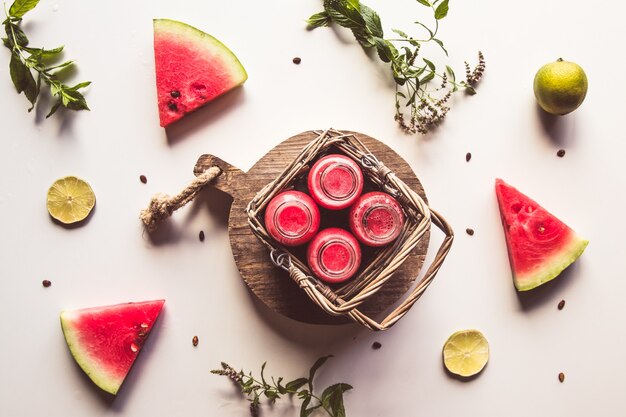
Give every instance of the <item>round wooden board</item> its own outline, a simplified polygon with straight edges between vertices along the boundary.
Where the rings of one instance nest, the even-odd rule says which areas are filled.
[[[194,169],[196,175],[203,172],[209,167],[215,165],[219,166],[223,172],[212,185],[233,197],[228,226],[232,252],[237,266],[243,279],[253,293],[271,309],[293,319],[303,322],[317,324],[340,324],[352,322],[349,318],[328,315],[318,306],[293,282],[285,271],[277,267],[270,261],[268,249],[258,240],[249,227],[245,208],[249,202],[261,188],[276,178],[299,154],[304,146],[317,137],[316,133],[311,131],[301,133],[286,140],[274,148],[262,158],[246,173],[211,155],[201,155]],[[430,235],[428,231],[415,249],[393,276],[379,291],[359,307],[360,311],[371,317],[375,318],[405,295],[417,277],[425,258]],[[373,154],[426,201],[426,197],[422,186],[409,164],[390,148],[378,140],[357,132],[348,132],[355,134]]]

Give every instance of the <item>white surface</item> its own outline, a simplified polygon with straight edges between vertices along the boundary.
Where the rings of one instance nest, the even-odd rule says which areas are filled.
[[[226,379],[208,374],[223,361],[254,371],[267,359],[269,372],[289,378],[301,376],[318,356],[331,353],[337,356],[322,369],[318,384],[346,381],[356,388],[345,396],[348,416],[548,416],[619,415],[623,407],[626,366],[620,351],[626,343],[623,262],[625,185],[622,86],[619,69],[624,67],[622,13],[614,10],[595,17],[601,7],[581,1],[451,1],[449,16],[442,23],[441,34],[459,75],[464,58],[474,62],[477,49],[484,51],[488,69],[475,97],[456,96],[447,121],[435,132],[425,137],[404,136],[393,122],[393,91],[386,68],[371,61],[346,31],[305,30],[304,19],[322,7],[317,0],[260,2],[192,1],[85,2],[44,0],[24,21],[33,45],[67,45],[67,57],[78,60],[77,79],[94,81],[86,97],[93,111],[42,120],[47,108],[28,114],[26,98],[15,94],[8,75],[9,53],[0,51],[2,135],[0,190],[0,246],[1,416],[247,416],[246,405]],[[409,162],[423,183],[431,204],[451,222],[458,236],[438,278],[408,315],[389,332],[374,334],[353,326],[333,327],[304,325],[274,314],[253,299],[240,278],[231,255],[226,226],[228,199],[215,191],[176,214],[156,243],[144,234],[137,214],[155,192],[174,193],[190,180],[197,156],[208,151],[245,170],[271,148],[294,133],[330,126],[361,131],[386,142]],[[217,101],[167,131],[160,129],[155,101],[151,18],[166,17],[185,21],[218,37],[238,55],[251,76],[244,88]],[[76,366],[67,349],[58,320],[60,310],[156,298],[168,299],[162,318],[116,400],[101,395]],[[513,287],[493,187],[494,178],[502,177],[558,215],[591,242],[580,261],[554,285],[520,300]],[[532,93],[533,74],[543,64],[561,56],[580,63],[589,75],[590,89],[584,105],[549,128],[537,111]],[[51,222],[45,208],[45,191],[56,178],[75,174],[89,180],[97,195],[96,211],[86,226],[67,230]],[[481,329],[489,339],[492,359],[481,376],[466,383],[448,377],[441,366],[440,350],[449,333],[468,326]],[[426,19],[426,10],[411,0],[366,2],[380,13],[385,28],[410,29],[412,20]],[[297,415],[287,403],[263,415]],[[562,298],[568,302],[562,312],[555,307]],[[197,239],[200,229],[207,233],[204,244]],[[370,348],[374,340],[383,343],[380,351]],[[464,233],[466,226],[476,229],[473,238]],[[302,65],[291,64],[293,56],[302,56]],[[52,280],[52,288],[42,288],[42,279]],[[562,385],[556,378],[561,370],[567,377]],[[195,349],[190,342],[195,334],[201,341]],[[148,176],[147,186],[139,183],[139,174]],[[567,152],[563,159],[555,156],[562,146]]]

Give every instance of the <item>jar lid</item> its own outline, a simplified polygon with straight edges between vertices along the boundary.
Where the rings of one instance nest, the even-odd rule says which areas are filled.
[[[277,241],[286,246],[297,246],[308,242],[318,231],[320,222],[320,215],[319,210],[312,199],[307,195],[298,191],[287,191],[277,195],[271,200],[266,209],[265,216],[265,225],[269,234]]]
[[[346,156],[338,154],[332,154],[324,157],[319,160],[314,164],[309,173],[308,180],[309,191],[314,200],[323,207],[332,210],[339,210],[349,207],[358,198],[362,191],[363,187],[363,174],[358,164],[353,160]]]
[[[350,214],[350,227],[355,236],[364,244],[375,247],[382,246],[390,243],[398,237],[404,224],[404,214],[400,205],[392,196],[382,192],[372,192],[364,195],[353,205]]]
[[[335,228],[330,228],[324,230],[315,236],[309,245],[309,249],[307,255],[309,265],[314,274],[319,278],[330,283],[340,283],[352,277],[357,271],[361,262],[361,251],[357,240],[349,233],[343,229]]]

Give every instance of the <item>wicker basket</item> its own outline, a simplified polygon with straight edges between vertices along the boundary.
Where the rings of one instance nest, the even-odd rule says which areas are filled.
[[[307,145],[293,162],[273,181],[260,190],[247,206],[248,221],[253,232],[269,249],[272,262],[287,271],[291,277],[299,286],[318,306],[331,315],[344,315],[372,330],[386,330],[403,317],[431,283],[450,249],[453,238],[452,230],[445,220],[427,205],[419,195],[411,189],[380,161],[352,134],[347,134],[331,129],[318,133],[318,137]],[[263,223],[263,210],[274,196],[293,185],[297,178],[301,177],[315,159],[331,150],[339,151],[359,163],[365,176],[381,190],[387,192],[398,200],[406,214],[406,219],[402,232],[394,243],[384,248],[353,278],[342,286],[332,288],[313,276],[307,265],[270,237]],[[377,292],[393,275],[415,248],[423,236],[430,228],[431,222],[444,232],[445,237],[432,263],[421,280],[404,300],[389,315],[379,322],[359,311],[358,306]]]

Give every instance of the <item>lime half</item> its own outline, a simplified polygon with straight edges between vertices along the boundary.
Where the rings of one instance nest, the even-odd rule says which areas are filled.
[[[451,335],[445,343],[443,349],[443,358],[445,366],[451,373],[464,377],[469,377],[477,374],[482,371],[489,359],[489,346],[487,341],[483,334],[477,330],[470,329],[458,331]]]
[[[85,181],[79,178],[72,176],[57,179],[50,187],[47,194],[47,208],[50,215],[55,219],[64,224],[71,224],[79,222],[88,217],[95,204],[95,195],[90,185]]]

